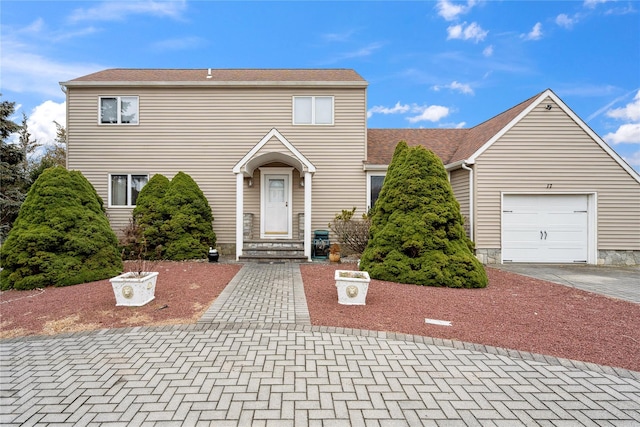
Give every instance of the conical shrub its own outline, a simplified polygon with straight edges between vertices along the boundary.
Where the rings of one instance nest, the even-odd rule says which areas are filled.
[[[215,246],[216,236],[212,227],[213,215],[207,199],[197,184],[190,176],[183,172],[179,172],[171,181],[170,185],[162,200],[162,213],[166,219],[161,227],[161,231],[166,237],[166,247],[164,253],[167,259],[176,260],[205,258],[210,246]]]
[[[163,259],[168,237],[162,231],[162,226],[168,218],[164,215],[165,210],[163,207],[165,195],[170,186],[170,182],[168,178],[161,174],[155,174],[142,189],[139,194],[136,202],[136,206],[133,211],[133,218],[134,226],[139,234],[136,244],[137,248],[133,248],[132,252],[144,252],[144,257],[150,259]]]
[[[423,285],[472,288],[485,287],[488,281],[484,268],[472,253],[473,244],[466,235],[463,226],[463,219],[446,174],[443,164],[435,154],[420,146],[410,148],[402,141],[397,147],[372,215],[369,243],[361,258],[360,268],[369,272],[372,278],[383,280]]]
[[[67,171],[64,167],[54,167],[44,171],[32,186],[20,210],[14,226],[1,249],[2,265],[0,275],[2,289],[31,289],[49,286],[65,286],[99,280],[115,276],[121,272],[123,267],[117,239],[108,222],[102,201],[93,187],[79,171]]]

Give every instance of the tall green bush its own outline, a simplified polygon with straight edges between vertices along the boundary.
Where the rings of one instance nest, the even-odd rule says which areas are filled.
[[[62,167],[55,167],[46,170],[40,175],[29,191],[11,231],[1,249],[2,265],[0,276],[2,289],[31,289],[49,286],[65,286],[103,279],[115,276],[121,272],[123,267],[119,252],[117,239],[108,222],[102,201],[93,187],[79,171],[68,171]]]
[[[163,200],[166,193],[170,186],[170,180],[163,175],[156,173],[142,189],[139,194],[136,202],[136,206],[133,211],[133,217],[132,232],[139,234],[136,238],[135,247],[129,249],[131,253],[139,253],[144,252],[144,257],[152,259],[162,259],[167,242],[167,237],[162,231],[162,226],[168,218],[164,215]]]
[[[213,215],[207,199],[195,181],[188,175],[180,171],[172,180],[162,200],[162,213],[165,218],[160,230],[166,239],[166,245],[164,253],[167,259],[177,260],[205,258],[210,246],[215,246],[216,236],[212,227]]]
[[[471,288],[484,287],[489,283],[483,267],[473,254],[473,244],[465,233],[458,203],[455,199],[442,162],[435,154],[419,146],[410,148],[402,141],[397,146],[380,194],[372,214],[369,242],[361,258],[360,269],[368,271],[372,278],[390,281],[423,285]]]

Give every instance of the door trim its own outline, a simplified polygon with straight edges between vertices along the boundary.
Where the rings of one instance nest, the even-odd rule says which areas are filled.
[[[290,167],[259,167],[260,173],[260,239],[277,239],[281,238],[290,239],[292,238],[292,225],[293,199],[292,195],[293,189],[292,181],[294,168]],[[288,184],[286,189],[287,207],[287,235],[271,235],[266,233],[265,228],[267,193],[267,177],[271,175],[284,175],[288,176]]]

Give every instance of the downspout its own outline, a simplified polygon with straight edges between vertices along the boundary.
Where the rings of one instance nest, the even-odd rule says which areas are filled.
[[[68,88],[64,84],[60,83],[60,87],[61,91],[65,94],[65,130],[66,134],[65,149],[66,154],[65,157],[65,168],[69,171],[69,159],[68,161],[69,155],[69,125],[68,121],[69,113],[68,115],[69,107],[69,97]]]
[[[469,171],[469,218],[470,234],[470,238],[475,244],[474,212],[474,181],[473,168],[471,168],[467,165],[466,161],[462,161],[461,167],[465,170]]]

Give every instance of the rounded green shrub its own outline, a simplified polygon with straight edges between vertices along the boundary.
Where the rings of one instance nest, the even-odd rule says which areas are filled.
[[[156,173],[142,189],[139,194],[136,202],[136,206],[133,211],[133,221],[136,232],[140,234],[135,243],[137,247],[130,250],[139,253],[144,252],[143,257],[151,259],[162,259],[167,242],[166,236],[161,230],[164,223],[167,219],[164,213],[163,204],[163,200],[166,193],[170,186],[170,180],[163,175]]]
[[[442,162],[435,154],[420,146],[409,148],[405,142],[400,142],[396,148],[380,194],[372,213],[369,243],[361,258],[360,268],[369,272],[370,276],[376,279],[421,285],[472,288],[485,287],[488,281],[484,268],[473,254],[473,244],[465,233],[459,205],[455,199]]]
[[[31,289],[49,286],[65,286],[99,280],[115,276],[122,271],[123,265],[118,249],[118,241],[108,222],[102,201],[93,187],[79,171],[68,171],[62,167],[54,167],[44,171],[32,186],[21,208],[13,227],[1,249],[2,265],[0,276],[2,289]]]
[[[180,171],[171,181],[169,187],[163,197],[161,211],[165,219],[159,231],[166,237],[166,243],[163,254],[167,259],[178,260],[205,258],[210,246],[215,246],[216,238],[212,225],[213,219],[212,211],[206,198],[196,182],[188,175]]]

